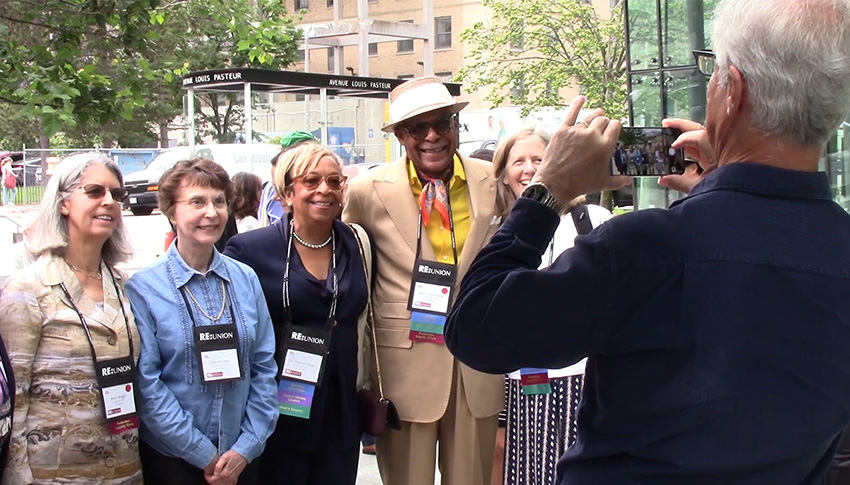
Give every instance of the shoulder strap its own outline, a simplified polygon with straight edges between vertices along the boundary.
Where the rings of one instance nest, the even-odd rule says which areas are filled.
[[[578,234],[580,235],[587,234],[592,231],[593,227],[589,216],[587,204],[583,203],[577,205],[570,211]]]

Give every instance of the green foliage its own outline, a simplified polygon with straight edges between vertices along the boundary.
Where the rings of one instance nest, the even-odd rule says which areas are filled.
[[[623,26],[622,3],[613,9],[611,20],[604,20],[597,15],[592,6],[580,0],[484,0],[483,4],[492,10],[491,22],[479,22],[461,33],[461,40],[473,48],[457,78],[471,91],[489,89],[486,99],[495,107],[509,99],[514,104],[523,106],[524,115],[537,107],[566,105],[569,101],[562,98],[555,88],[578,84],[587,99],[587,108],[602,107],[609,116],[619,118],[625,115],[625,36]]]
[[[63,131],[68,139],[85,145],[118,143],[127,146],[151,143],[182,110],[181,77],[192,70],[245,66],[282,68],[295,61],[300,33],[280,1],[208,0],[188,0],[161,5],[159,0],[5,0],[0,16],[0,99],[7,107],[0,106],[0,112],[12,111],[19,122],[36,123],[48,136]]]

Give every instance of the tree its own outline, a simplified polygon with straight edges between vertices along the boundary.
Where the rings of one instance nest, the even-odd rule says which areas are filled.
[[[524,115],[537,107],[566,105],[569,101],[563,99],[556,88],[578,84],[587,99],[586,107],[602,107],[608,116],[619,118],[625,114],[625,36],[622,17],[622,2],[612,10],[612,17],[607,20],[599,17],[592,6],[581,0],[484,0],[483,4],[491,9],[491,23],[479,22],[461,34],[461,40],[473,46],[466,65],[460,72],[458,78],[465,83],[470,91],[490,89],[485,99],[497,107],[509,98],[513,104],[522,105]]]
[[[63,130],[68,138],[85,145],[118,143],[131,146],[167,137],[168,123],[182,112],[181,76],[193,69],[252,66],[282,67],[295,60],[299,33],[280,2],[270,0],[249,2],[242,0],[175,0],[161,5],[159,0],[5,0],[0,15],[0,101],[18,109],[13,116],[21,120],[38,119],[46,136]]]
[[[150,15],[160,0],[114,0],[103,2],[84,0],[7,0],[0,15],[0,100],[20,108],[16,116],[26,116],[38,119],[47,135],[92,120],[104,123],[116,117],[130,118],[134,109],[143,103],[141,83],[136,82],[116,87],[111,78],[97,67],[116,65],[125,70],[146,72],[131,53],[146,51],[145,26],[150,25]]]

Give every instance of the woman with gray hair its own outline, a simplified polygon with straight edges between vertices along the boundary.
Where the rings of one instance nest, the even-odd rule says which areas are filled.
[[[134,394],[134,378],[140,340],[124,291],[124,276],[114,265],[129,258],[130,246],[121,217],[121,202],[126,196],[121,174],[115,162],[101,153],[89,152],[69,156],[60,163],[46,187],[28,249],[38,261],[7,278],[0,297],[0,333],[7,344],[16,382],[16,398],[9,455],[2,482],[13,484],[48,483],[111,484],[142,484]]]

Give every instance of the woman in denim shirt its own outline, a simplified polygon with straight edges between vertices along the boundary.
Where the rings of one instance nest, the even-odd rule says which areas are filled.
[[[180,161],[161,178],[158,205],[174,227],[177,237],[166,253],[151,266],[134,275],[127,287],[142,341],[138,380],[139,410],[142,423],[140,453],[146,482],[160,484],[256,484],[256,466],[249,465],[263,451],[266,440],[275,428],[278,415],[276,393],[273,331],[269,314],[257,276],[250,268],[218,253],[213,246],[221,235],[228,217],[227,207],[233,196],[233,186],[223,168],[206,158]]]

